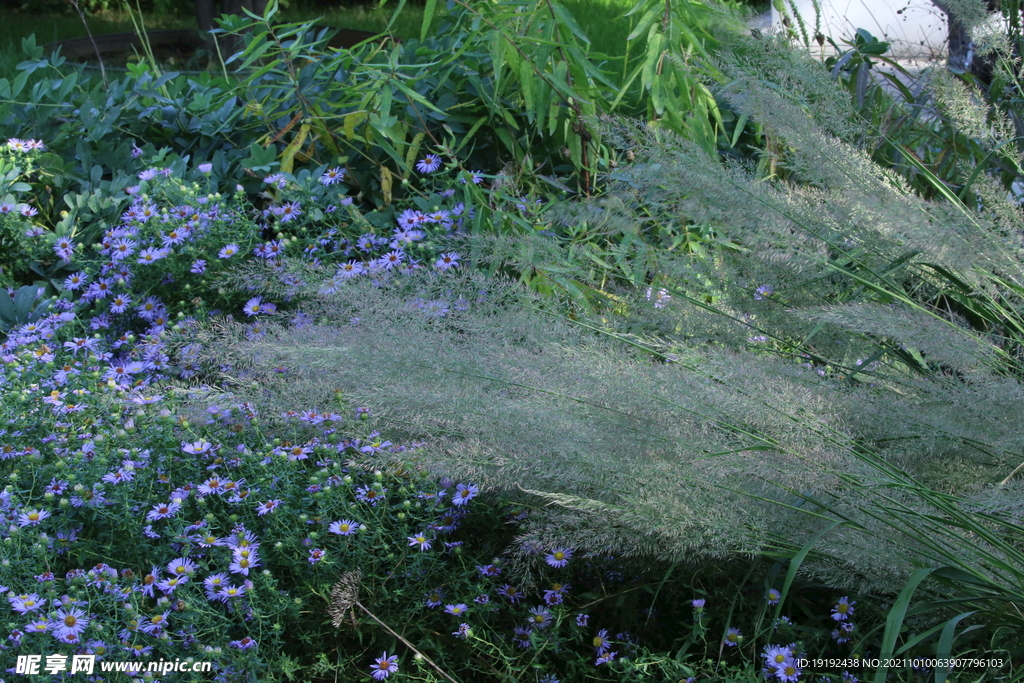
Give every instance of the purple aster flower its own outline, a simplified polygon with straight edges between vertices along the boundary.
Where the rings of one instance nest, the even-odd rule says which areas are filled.
[[[322,549],[314,548],[309,551],[308,562],[311,564],[316,564],[324,559],[325,551]]]
[[[238,252],[239,248],[237,244],[229,244],[222,248],[218,253],[218,258],[225,259],[229,258]]]
[[[351,520],[341,520],[330,524],[328,530],[331,533],[344,536],[354,535],[360,527],[359,524]]]
[[[52,248],[55,254],[64,261],[70,261],[73,257],[75,246],[74,242],[67,238],[61,237],[55,241]]]
[[[769,605],[777,605],[781,598],[781,591],[775,588],[770,588],[766,593],[765,597]]]
[[[245,586],[235,586],[230,584],[226,584],[218,591],[217,596],[219,600],[225,603],[233,599],[243,596],[247,590]]]
[[[276,185],[280,189],[284,189],[287,184],[287,178],[281,173],[276,173],[271,175],[264,178],[264,183],[272,185]]]
[[[513,639],[518,647],[526,649],[532,647],[531,632],[529,629],[521,627],[514,627]]]
[[[492,564],[482,565],[484,566],[478,565],[476,568],[482,577],[496,577],[501,575],[502,569]]]
[[[592,644],[595,649],[596,654],[599,656],[604,655],[610,649],[611,643],[608,637],[608,633],[607,629],[601,629],[594,637],[592,640]]]
[[[848,597],[844,596],[838,600],[837,604],[832,609],[832,618],[837,621],[845,621],[855,612],[853,605],[855,605],[857,601],[850,601]]]
[[[192,577],[198,568],[197,564],[189,558],[178,558],[171,561],[167,566],[167,570],[174,576],[183,576]]]
[[[586,627],[589,622],[589,615],[580,613],[582,614],[577,614],[576,618],[576,622],[577,626],[582,627]]]
[[[544,607],[534,607],[529,610],[528,622],[532,628],[539,629],[546,628],[552,621],[551,613]]]
[[[320,178],[320,183],[325,186],[329,186],[342,181],[345,174],[345,170],[339,167],[337,167],[326,170]]]
[[[158,176],[161,170],[152,168],[143,171],[138,174],[139,179],[145,181],[151,180]],[[139,150],[139,151],[141,155],[141,150]]]
[[[464,639],[467,637],[471,629],[468,623],[463,623],[459,625],[459,626],[457,631],[452,633],[453,636]]]
[[[7,598],[13,610],[22,615],[37,611],[45,606],[45,600],[41,600],[38,594],[33,593],[15,596],[11,596]]]
[[[762,300],[766,297],[772,295],[775,291],[773,286],[769,285],[762,285],[755,289],[754,298],[756,300]]]
[[[253,316],[270,311],[267,310],[267,305],[263,304],[261,297],[254,297],[248,301],[243,308],[244,313],[248,316]]]
[[[595,666],[600,666],[614,660],[618,653],[611,651],[605,653],[597,658],[595,661]]]
[[[296,218],[302,214],[301,206],[299,202],[295,201],[285,204],[278,208],[275,212],[282,223],[290,221]]]
[[[519,602],[522,599],[523,595],[517,588],[509,584],[505,584],[498,589],[497,590],[498,594],[503,596],[510,600],[514,604]]]
[[[167,257],[170,253],[170,248],[161,248],[151,247],[141,251],[136,262],[142,264],[148,264]]]
[[[258,553],[254,550],[242,549],[235,550],[234,560],[229,566],[229,571],[247,576],[250,570],[260,566]]]
[[[198,170],[204,174],[208,174],[212,172],[213,167],[212,163],[203,163],[198,165]]]
[[[694,599],[691,603],[693,608],[697,611],[701,611],[705,608],[706,600],[704,599]]]
[[[362,485],[356,489],[356,498],[358,501],[368,503],[375,506],[379,501],[384,499],[387,489],[383,488],[379,491],[366,485]]]
[[[197,488],[198,493],[204,496],[213,495],[219,495],[225,493],[228,489],[227,484],[232,483],[221,479],[215,476],[210,478],[200,485]]]
[[[25,632],[30,633],[45,633],[49,631],[51,626],[50,622],[44,619],[37,619],[27,624],[24,628]]]
[[[425,158],[418,161],[415,169],[424,174],[431,174],[437,171],[441,165],[441,159],[438,155],[432,154],[427,154]]]
[[[449,604],[445,606],[444,612],[451,615],[460,616],[468,611],[468,605],[461,603],[457,604]]]
[[[671,299],[671,297],[666,289],[659,289],[659,290],[654,303],[655,308],[664,308]],[[648,287],[646,291],[646,299],[651,300],[653,288]]]
[[[459,265],[459,260],[460,256],[455,252],[451,252],[449,253],[441,254],[435,263],[435,267],[441,270],[448,270]]]
[[[146,517],[147,521],[154,521],[168,519],[174,516],[181,508],[181,504],[172,502],[155,505]]]
[[[157,588],[166,595],[170,595],[179,587],[189,581],[187,576],[181,575],[183,576],[175,576],[161,581],[156,584]]]
[[[460,484],[456,486],[456,491],[452,498],[452,502],[454,505],[461,506],[467,503],[479,493],[479,488],[471,484]]]
[[[374,664],[370,667],[372,676],[375,680],[380,681],[389,677],[391,673],[396,673],[399,669],[397,662],[398,658],[397,655],[388,656],[386,650],[380,658],[376,659]]]
[[[190,272],[194,274],[203,274],[206,270],[207,262],[202,259],[196,259],[192,264],[190,268]]]
[[[850,641],[850,635],[855,628],[855,625],[849,621],[839,622],[839,627],[831,632],[832,637],[837,643],[842,644]]]
[[[40,510],[29,510],[18,515],[18,521],[19,527],[23,528],[27,526],[37,526],[44,520],[50,517],[51,513],[46,510],[38,509]]]
[[[152,645],[145,645],[138,643],[127,647],[128,652],[133,656],[139,658],[150,655],[154,648]]]
[[[742,636],[739,629],[730,627],[729,627],[723,640],[724,644],[728,647],[736,647],[742,639]]]
[[[205,578],[203,582],[206,596],[209,601],[221,601],[220,592],[228,583],[228,575],[224,573],[216,573]]]
[[[764,651],[761,656],[765,661],[768,668],[773,668],[783,663],[792,658],[794,654],[790,647],[774,645],[766,645]]]
[[[236,648],[242,650],[247,650],[257,648],[257,641],[247,636],[239,640],[231,641],[228,643],[230,647]]]
[[[797,665],[795,660],[790,659],[775,667],[774,673],[777,679],[786,683],[794,683],[799,680],[802,671]]]
[[[87,284],[88,278],[86,274],[82,272],[78,272],[67,277],[64,282],[64,288],[74,291],[77,290],[86,284]]]
[[[56,612],[56,618],[55,623],[57,635],[73,634],[77,637],[81,635],[90,622],[87,613],[76,607],[72,607],[68,609],[58,609]]]
[[[381,257],[377,262],[382,267],[388,270],[392,269],[396,266],[401,264],[405,255],[402,249],[395,249]]]
[[[548,565],[552,567],[559,568],[565,567],[570,559],[572,558],[573,553],[570,549],[564,548],[555,548],[550,553],[545,556],[545,560]]]
[[[438,589],[425,594],[425,606],[432,608],[436,608],[442,604],[444,597],[444,593],[442,590]]]
[[[564,596],[562,593],[549,590],[544,592],[543,599],[547,605],[552,606],[564,603]]]
[[[122,313],[127,309],[131,302],[130,296],[123,294],[112,297],[110,304],[110,312],[119,314]]]
[[[194,455],[201,455],[210,453],[215,450],[214,445],[202,439],[198,441],[190,443],[182,442],[181,445],[183,452]]]
[[[256,508],[257,514],[259,516],[263,516],[274,511],[279,506],[282,504],[283,500],[274,499],[258,504]]]

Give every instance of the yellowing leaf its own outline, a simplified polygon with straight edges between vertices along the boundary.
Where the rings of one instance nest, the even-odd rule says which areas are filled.
[[[299,132],[289,145],[285,149],[282,153],[280,161],[280,166],[281,170],[287,173],[291,173],[293,168],[295,155],[299,151],[309,132],[310,128],[309,124],[304,123],[300,127]]]

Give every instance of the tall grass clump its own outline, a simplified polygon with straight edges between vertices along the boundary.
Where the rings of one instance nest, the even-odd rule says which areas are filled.
[[[455,238],[465,263],[518,272],[541,267],[591,291],[591,312],[579,307],[570,314],[500,278],[416,276],[390,283],[354,281],[328,295],[311,289],[302,304],[317,323],[301,329],[281,329],[255,341],[228,335],[211,359],[238,370],[230,378],[255,401],[323,402],[325,387],[340,387],[374,409],[395,437],[425,439],[425,448],[401,458],[437,473],[481,481],[537,508],[518,539],[522,549],[536,543],[677,562],[762,553],[800,556],[799,569],[826,582],[896,595],[881,641],[883,653],[931,642],[940,652],[960,636],[956,626],[977,619],[989,638],[977,651],[1016,652],[1011,634],[1021,626],[1024,574],[1021,550],[1021,354],[1024,224],[1000,186],[980,175],[973,186],[979,208],[970,209],[949,191],[924,200],[900,176],[873,163],[865,149],[877,133],[860,120],[841,91],[810,63],[770,36],[715,64],[723,80],[717,94],[775,138],[787,179],[761,179],[752,164],[721,162],[693,142],[641,123],[605,120],[602,132],[637,160],[607,175],[611,192],[591,202],[553,207],[551,234]],[[650,244],[649,237],[673,222],[704,229],[703,257]],[[904,619],[913,614],[930,621],[920,637],[899,640]],[[617,240],[573,241],[581,229]],[[907,611],[912,598],[930,598]],[[290,368],[286,381],[274,367]]]

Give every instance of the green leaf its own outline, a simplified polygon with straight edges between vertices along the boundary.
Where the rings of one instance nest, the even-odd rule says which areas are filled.
[[[627,37],[627,41],[634,40],[648,30],[652,24],[655,18],[659,16],[663,10],[659,4],[655,3],[653,7],[642,17],[635,28]]]
[[[822,529],[815,534],[805,546],[790,559],[789,566],[782,588],[779,602],[775,607],[773,620],[777,620],[779,617],[789,590],[803,561],[809,553],[812,548],[823,535],[843,523],[842,520],[837,520],[828,526]]]
[[[883,663],[876,672],[873,683],[885,683],[889,667],[884,664],[885,660],[893,656],[897,640],[910,602],[919,584],[939,567],[919,568],[912,573],[903,589],[887,615],[885,629],[879,655]]]
[[[14,302],[5,290],[0,290],[0,320],[1,320],[9,325],[13,324],[17,319]]]
[[[740,117],[736,124],[730,144],[731,147],[735,147],[741,134],[742,134],[748,119],[748,114],[744,113]]]
[[[536,88],[541,82],[539,79],[535,78],[530,63],[525,61],[520,62],[519,68],[520,88],[525,101],[525,105],[524,109],[528,120],[531,124],[535,122]]]
[[[569,11],[563,6],[557,2],[552,1],[550,5],[558,19],[567,27],[576,38],[588,44],[590,41]]]
[[[970,611],[958,615],[948,620],[944,626],[937,645],[936,658],[941,660],[950,658],[953,644],[955,640],[955,630],[960,621],[976,613],[976,611]],[[936,667],[935,674],[935,683],[945,683],[950,671],[951,667],[947,666],[945,667]]]
[[[437,0],[427,0],[425,5],[422,26],[421,24],[420,39],[421,42],[425,41],[429,33],[436,8]]]
[[[15,319],[18,321],[27,321],[28,317],[31,312],[33,303],[35,302],[38,288],[32,285],[26,285],[19,288],[15,294],[14,301]]]

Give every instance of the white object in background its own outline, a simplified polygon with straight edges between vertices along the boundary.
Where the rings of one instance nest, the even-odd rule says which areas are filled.
[[[843,39],[852,40],[858,28],[865,29],[879,40],[891,42],[890,50],[887,56],[903,59],[914,58],[934,58],[946,55],[948,32],[946,15],[928,0],[819,0],[821,33],[832,38],[841,49],[845,49]],[[820,51],[814,39],[815,11],[811,0],[794,0],[797,10],[802,17],[815,52]],[[773,26],[780,26],[783,18],[773,6],[771,13]],[[788,12],[792,15],[792,6],[788,0],[783,0]],[[826,40],[825,51],[829,55],[835,53]],[[795,19],[792,27],[799,32]]]

